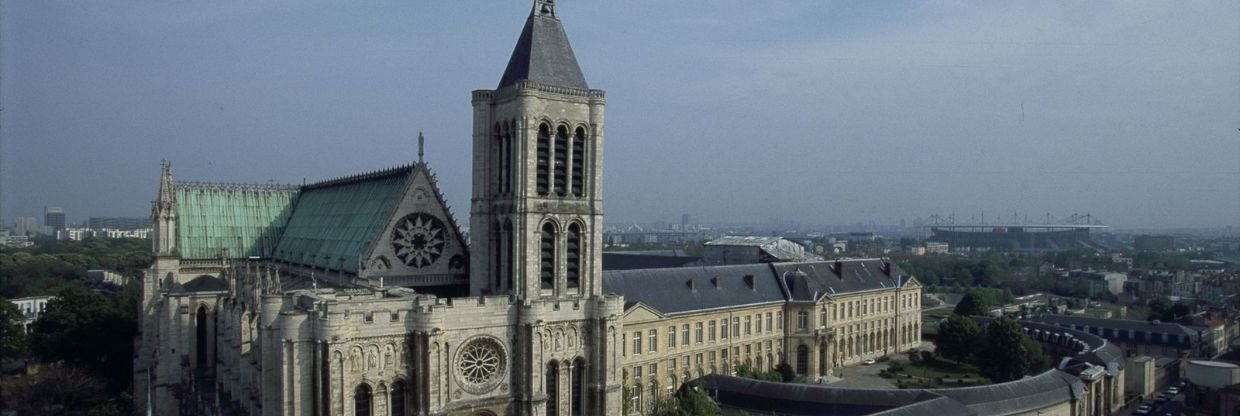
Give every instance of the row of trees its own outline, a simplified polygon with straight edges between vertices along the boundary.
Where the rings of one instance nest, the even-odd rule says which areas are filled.
[[[972,364],[979,368],[984,375],[996,382],[1010,381],[1046,370],[1050,365],[1050,359],[1043,351],[1040,344],[1027,336],[1017,322],[1008,318],[1001,318],[993,321],[984,327],[979,326],[972,318],[958,314],[953,314],[939,324],[937,337],[935,343],[937,353],[944,358]]]
[[[0,249],[0,296],[7,298],[52,295],[67,287],[87,287],[86,271],[93,269],[107,270],[127,276],[138,276],[151,262],[150,239],[92,239],[82,241],[46,239],[38,239],[35,246],[20,249],[6,248]]]
[[[133,344],[137,329],[140,282],[133,278],[127,286],[104,291],[89,289],[85,277],[87,269],[104,269],[134,278],[150,263],[149,240],[125,239],[113,240],[93,240],[79,241],[38,240],[35,246],[18,250],[8,249],[0,253],[0,291],[6,296],[53,295],[40,317],[24,332],[22,312],[12,303],[0,301],[0,355],[8,365],[17,364],[30,370],[22,374],[5,376],[0,382],[0,409],[18,414],[87,414],[100,415],[132,413],[132,384]]]

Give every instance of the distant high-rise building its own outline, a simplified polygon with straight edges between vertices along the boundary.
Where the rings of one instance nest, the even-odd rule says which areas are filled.
[[[90,217],[88,220],[88,228],[95,230],[111,229],[114,230],[135,230],[153,227],[150,217]]]
[[[13,235],[30,236],[35,235],[40,233],[41,229],[36,218],[34,217],[18,217],[14,220],[13,231]]]
[[[45,207],[45,214],[44,225],[51,229],[53,233],[64,229],[66,225],[65,214],[63,209],[59,207]]]

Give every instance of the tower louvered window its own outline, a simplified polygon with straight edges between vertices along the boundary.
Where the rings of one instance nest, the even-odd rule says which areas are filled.
[[[512,192],[512,186],[514,179],[513,150],[513,127],[509,124],[505,122],[501,138],[500,136],[501,145],[499,158],[500,162],[501,182],[500,189],[502,194],[508,194]]]
[[[573,224],[568,228],[567,241],[567,268],[566,273],[567,287],[571,289],[579,287],[581,264],[581,249],[580,228],[577,224]]]
[[[536,190],[538,194],[544,196],[548,194],[550,189],[550,169],[550,128],[545,124],[539,126],[538,137],[536,147],[537,157],[536,174]]]
[[[511,221],[506,221],[502,230],[504,251],[503,254],[503,264],[502,275],[505,280],[505,288],[510,291],[514,290],[515,286],[515,268],[513,258],[513,254],[515,250],[514,243],[513,227]]]
[[[494,173],[494,188],[496,194],[503,194],[505,185],[507,170],[504,164],[504,157],[505,141],[503,128],[498,123],[493,127],[492,140],[492,147],[491,168]]]
[[[562,126],[557,129],[554,145],[554,190],[556,195],[561,196],[565,196],[567,191],[566,187],[568,163],[568,146],[569,142],[568,135],[566,128]]]
[[[572,152],[572,161],[571,192],[573,196],[579,197],[583,195],[584,160],[585,138],[585,130],[582,128],[577,128],[573,137]]]
[[[541,235],[540,254],[540,267],[541,289],[553,289],[555,280],[555,271],[554,273],[555,261],[554,257],[556,233],[554,226],[549,223],[543,226]]]

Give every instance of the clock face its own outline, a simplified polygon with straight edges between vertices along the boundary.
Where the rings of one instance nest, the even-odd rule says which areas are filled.
[[[435,217],[425,213],[412,213],[398,221],[392,235],[392,245],[397,257],[405,264],[414,268],[420,268],[428,266],[436,262],[443,254],[446,244],[446,228],[442,222]]]

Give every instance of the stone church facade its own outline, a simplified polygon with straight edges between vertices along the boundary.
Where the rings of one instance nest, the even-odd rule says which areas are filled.
[[[602,272],[602,174],[605,95],[587,86],[552,0],[536,0],[497,89],[473,91],[473,159],[469,238],[465,238],[437,186],[434,173],[424,159],[421,136],[416,163],[299,186],[175,181],[170,163],[163,162],[158,195],[152,207],[154,262],[144,278],[141,328],[134,369],[136,408],[149,414],[567,416],[616,414],[644,396],[624,396],[625,386],[641,382],[630,370],[650,366],[655,356],[629,352],[627,322],[643,332],[710,321],[736,328],[742,314],[747,329],[732,340],[748,340],[750,319],[757,320],[760,336],[743,349],[703,340],[694,371],[686,357],[684,375],[655,383],[654,395],[702,374],[731,372],[741,362],[768,366],[787,361],[814,378],[831,368],[916,344],[920,314],[916,281],[882,260],[728,266],[640,272]],[[701,357],[708,351],[729,351],[709,367]],[[692,293],[672,291],[687,284]],[[776,312],[780,329],[771,329]]]

